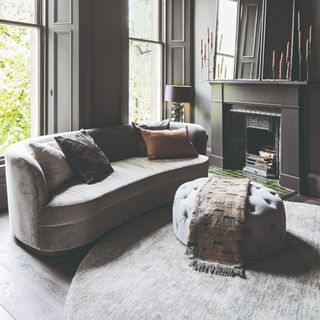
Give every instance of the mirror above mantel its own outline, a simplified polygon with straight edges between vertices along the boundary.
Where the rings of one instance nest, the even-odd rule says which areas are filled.
[[[237,0],[219,0],[218,3],[217,25],[216,26],[217,30],[216,37],[216,46],[215,44],[216,52],[215,56],[216,60],[215,64],[216,66],[215,79],[227,79],[231,80],[234,79],[234,68],[235,64],[236,44],[237,22],[238,8],[238,4]]]
[[[287,81],[312,81],[312,48],[313,42],[312,27],[308,12],[308,8],[302,0],[217,0],[217,7],[215,41],[213,56],[214,64],[213,81],[240,80],[268,81],[272,80]]]

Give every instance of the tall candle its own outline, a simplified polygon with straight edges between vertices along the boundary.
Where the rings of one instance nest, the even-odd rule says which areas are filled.
[[[312,25],[310,25],[309,30],[309,46],[312,47],[312,30],[313,32],[312,28],[313,29]]]
[[[213,55],[212,58],[212,70],[214,73],[215,69],[215,55]]]
[[[287,42],[286,58],[288,61],[290,58],[290,41]]]
[[[302,12],[298,11],[298,31],[302,30],[301,29],[301,13]]]
[[[210,43],[210,31],[208,27],[207,29],[208,43]]]
[[[204,47],[204,57],[206,60],[207,50],[207,46],[205,42]]]
[[[309,55],[309,39],[307,39],[306,42],[306,53],[305,54],[307,59]]]
[[[282,51],[280,59],[279,72],[279,78],[282,79],[283,79],[283,68],[284,58],[284,54]]]
[[[213,48],[213,32],[211,32],[211,48]]]
[[[201,39],[201,57],[203,54],[203,39]]]
[[[273,53],[272,63],[272,67],[274,68],[276,64],[276,50],[274,50]]]
[[[302,46],[302,42],[301,31],[299,31],[298,36],[298,42],[299,50],[301,50]]]

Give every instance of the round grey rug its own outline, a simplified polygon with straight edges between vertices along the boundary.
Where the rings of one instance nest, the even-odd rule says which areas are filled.
[[[88,254],[77,271],[70,288],[65,309],[65,319],[75,320],[86,319],[136,320],[149,319],[191,320],[248,319],[302,319],[307,320],[320,318],[320,207],[310,205],[286,202],[287,224],[287,238],[283,251],[268,259],[252,264],[246,271],[247,279],[231,278],[211,275],[194,271],[188,265],[190,260],[184,255],[185,247],[177,241],[173,234],[171,224],[171,208],[166,208],[146,214],[123,225],[106,235]]]

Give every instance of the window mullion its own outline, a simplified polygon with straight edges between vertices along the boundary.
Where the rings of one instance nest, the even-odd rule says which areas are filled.
[[[25,27],[38,28],[41,26],[39,25],[34,23],[30,23],[17,21],[10,20],[0,19],[0,24],[3,24],[16,26]]]

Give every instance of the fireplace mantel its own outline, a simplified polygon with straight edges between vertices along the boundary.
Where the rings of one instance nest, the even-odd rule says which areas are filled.
[[[211,102],[212,106],[211,111],[212,143],[210,160],[213,165],[221,168],[230,169],[242,169],[242,166],[236,167],[230,159],[229,144],[230,138],[230,111],[236,106],[242,107],[247,110],[255,110],[261,112],[275,112],[281,115],[281,161],[280,184],[285,187],[292,189],[299,193],[304,193],[304,190],[308,189],[308,181],[305,182],[307,175],[306,157],[308,152],[307,148],[307,144],[304,143],[306,135],[305,128],[305,111],[310,103],[310,88],[314,86],[305,82],[279,81],[211,81]],[[319,180],[311,182],[318,187],[320,192],[320,174]]]

